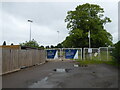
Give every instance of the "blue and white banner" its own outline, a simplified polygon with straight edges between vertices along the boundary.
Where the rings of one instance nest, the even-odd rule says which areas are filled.
[[[47,59],[58,59],[58,51],[56,50],[47,50]]]
[[[66,49],[65,52],[65,58],[68,59],[78,59],[78,50],[74,49]]]

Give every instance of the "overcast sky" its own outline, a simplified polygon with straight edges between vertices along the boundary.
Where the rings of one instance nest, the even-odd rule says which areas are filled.
[[[118,1],[120,0],[113,1],[115,0],[110,0],[110,2],[100,2],[96,1],[96,2],[93,0],[93,2],[88,0],[83,1],[79,2],[1,2],[0,5],[2,8],[0,6],[0,12],[2,12],[2,14],[0,14],[2,21],[0,19],[0,23],[2,23],[2,25],[0,27],[2,27],[2,32],[0,36],[0,38],[2,34],[2,38],[0,42],[0,46],[5,40],[8,44],[14,43],[12,44],[18,44],[29,40],[30,34],[29,36],[30,30],[30,24],[26,21],[29,19],[33,20],[33,22],[31,26],[32,34],[32,38],[34,39],[41,45],[47,46],[48,45],[57,45],[59,41],[60,42],[63,42],[61,41],[65,40],[66,36],[68,36],[68,31],[66,27],[66,23],[64,21],[68,11],[73,10],[74,10],[77,5],[81,5],[85,3],[97,4],[104,8],[105,13],[104,15],[108,17],[112,20],[112,23],[106,24],[105,29],[112,34],[113,38],[113,42],[116,43],[118,40]],[[57,31],[59,31],[59,36],[57,32]]]

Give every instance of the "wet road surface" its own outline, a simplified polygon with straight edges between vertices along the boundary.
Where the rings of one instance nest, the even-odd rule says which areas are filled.
[[[3,76],[3,88],[117,88],[118,86],[118,69],[112,66],[104,64],[96,64],[88,65],[88,67],[74,67],[75,62],[71,61],[53,61],[49,62],[46,62],[48,63],[38,66],[31,67],[29,68],[23,69],[20,71],[9,74]],[[59,69],[66,69],[69,71],[65,72],[57,72],[54,70],[58,68]]]

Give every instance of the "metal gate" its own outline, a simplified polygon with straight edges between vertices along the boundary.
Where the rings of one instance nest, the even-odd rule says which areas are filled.
[[[46,60],[56,60],[61,59],[61,48],[54,48],[50,49],[46,49]]]
[[[100,49],[100,60],[106,61],[110,60],[108,61],[112,60],[112,52],[114,48],[115,47],[102,47],[98,48]]]
[[[62,48],[62,52],[61,56],[62,54],[62,59],[66,60],[69,59],[77,59],[82,60],[82,48]]]
[[[115,47],[102,47],[98,48],[84,48],[82,52],[82,48],[58,48],[46,49],[46,59],[49,60],[69,60],[67,59],[71,60],[69,59],[74,60],[76,59],[81,60],[101,60],[105,61],[112,60],[112,52],[114,48]],[[83,59],[82,57],[83,55]]]
[[[99,48],[84,48],[83,52],[83,56],[84,60],[98,60],[107,61],[110,60],[108,61],[112,60],[112,52],[114,48],[115,47],[101,47]]]
[[[100,59],[100,54],[99,56],[100,52],[99,48],[84,48],[84,52],[83,50],[84,53],[83,54],[84,60],[96,60]]]
[[[61,60],[74,59],[78,59],[82,60],[82,48],[55,48],[51,49],[46,49],[46,60]]]

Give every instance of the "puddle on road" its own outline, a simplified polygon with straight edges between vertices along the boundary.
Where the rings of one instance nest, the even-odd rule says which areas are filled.
[[[71,70],[71,69],[61,69],[62,68],[54,69],[53,71],[58,72],[60,73],[52,74],[51,72],[49,75],[50,75],[50,77],[49,76],[42,79],[42,80],[33,83],[32,85],[28,86],[28,88],[53,88],[56,87],[59,84],[60,80],[64,80],[64,79],[62,79],[63,78],[67,75],[66,72],[69,72],[69,70]],[[58,77],[60,77],[58,78]],[[61,79],[60,79],[61,78]]]
[[[73,69],[65,69],[57,68],[59,69],[55,69],[52,71],[59,72],[68,72]]]
[[[88,67],[88,65],[86,64],[74,64],[74,67]]]
[[[56,80],[56,79],[63,78],[63,76],[68,75],[66,73],[69,73],[71,70],[74,70],[74,68],[71,69],[68,68],[68,69],[65,69],[65,68],[56,68],[56,69],[53,69],[54,72],[58,72],[59,74],[56,74],[54,75],[55,77],[52,77],[53,80],[51,81],[51,80],[48,80],[48,77],[43,78],[42,80],[33,83],[31,86],[29,86],[28,88],[54,88],[55,86],[57,86],[58,83],[55,83],[55,82],[58,82],[59,80]],[[74,67],[79,67],[79,65],[75,64]],[[51,72],[49,75],[51,76],[51,75],[53,75]],[[59,77],[59,78],[55,78],[55,77]],[[60,74],[60,73],[62,73]],[[55,81],[54,81],[55,80]]]
[[[27,88],[50,88],[54,87],[54,84],[47,82],[48,78],[49,77],[46,77],[40,81],[38,81]]]

